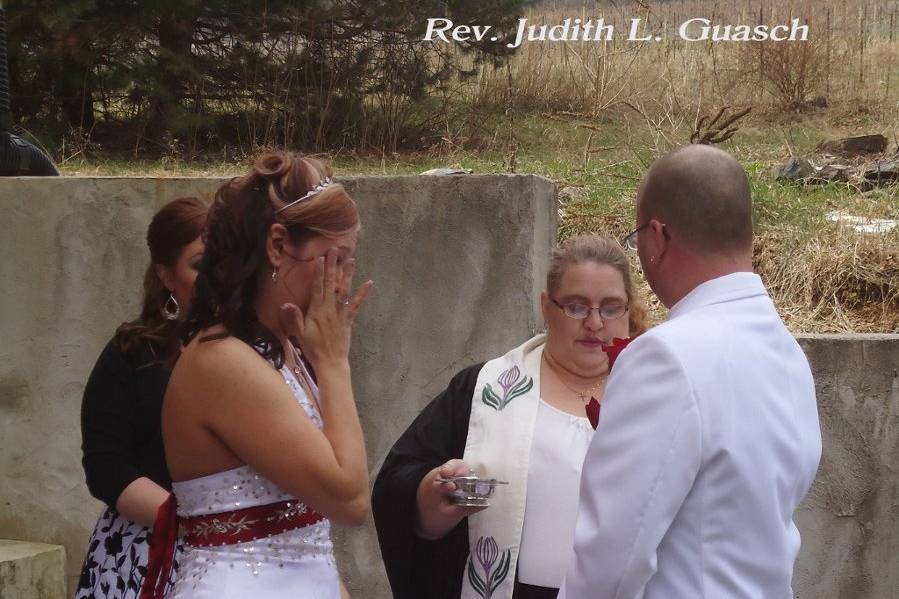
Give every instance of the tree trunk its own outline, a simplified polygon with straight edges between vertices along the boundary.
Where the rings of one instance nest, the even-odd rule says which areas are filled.
[[[154,88],[151,103],[150,129],[157,140],[178,134],[183,128],[183,124],[179,122],[180,104],[187,92],[189,80],[193,77],[192,62],[192,44],[196,15],[193,11],[179,11],[180,14],[161,14],[157,30],[158,43],[157,62],[159,77]]]
[[[86,131],[90,131],[94,124],[94,83],[92,75],[92,65],[87,53],[78,48],[76,38],[65,44],[61,53],[57,79],[57,96],[63,119],[69,128],[80,128]]]

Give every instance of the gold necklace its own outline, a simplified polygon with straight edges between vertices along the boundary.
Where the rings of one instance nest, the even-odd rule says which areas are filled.
[[[591,399],[595,399],[596,392],[604,385],[602,380],[594,385],[585,389],[582,392],[575,389],[569,385],[556,373],[559,380],[562,384],[576,395],[577,395],[582,402],[586,404],[588,401],[588,397]]]
[[[578,396],[584,405],[586,415],[594,431],[598,426],[601,407],[599,401],[595,397],[594,392],[599,390],[604,381],[608,377],[608,373],[602,376],[596,384],[586,389],[582,392],[573,388],[565,382],[559,371],[555,369],[551,362],[547,357],[547,353],[544,351],[544,358],[549,368],[553,371],[560,382],[567,388]],[[589,402],[587,399],[589,393]]]
[[[596,400],[595,395],[603,385],[608,376],[608,373],[601,376],[597,383],[581,391],[579,391],[566,383],[561,374],[547,357],[544,351],[544,358],[547,364],[556,375],[557,379],[568,389],[577,396],[585,404],[589,403],[589,400]]]

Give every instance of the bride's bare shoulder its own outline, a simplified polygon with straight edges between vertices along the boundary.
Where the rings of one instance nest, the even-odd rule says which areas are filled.
[[[229,405],[240,405],[250,398],[255,399],[254,406],[264,399],[286,400],[292,397],[280,373],[251,346],[234,336],[217,334],[224,332],[211,329],[201,332],[184,347],[173,372],[166,393],[166,401],[172,409],[178,405],[203,415],[204,419],[217,417],[216,409],[230,413]]]
[[[249,370],[255,370],[259,369],[272,370],[268,362],[263,358],[247,343],[233,336],[229,335],[223,327],[217,326],[199,332],[183,349],[176,366],[202,374],[227,375],[237,372],[245,373]]]

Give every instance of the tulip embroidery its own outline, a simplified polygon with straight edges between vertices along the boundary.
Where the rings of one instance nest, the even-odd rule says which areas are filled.
[[[489,383],[485,385],[482,395],[482,399],[484,403],[498,411],[502,410],[514,399],[530,391],[533,386],[533,379],[530,377],[521,378],[521,372],[517,365],[503,372],[497,380],[497,385],[502,389],[502,395],[498,395],[497,393]]]
[[[495,591],[507,577],[510,569],[511,557],[511,548],[500,552],[495,539],[491,536],[485,537],[481,536],[475,544],[474,554],[469,556],[468,565],[468,580],[474,590],[484,599],[491,599]]]

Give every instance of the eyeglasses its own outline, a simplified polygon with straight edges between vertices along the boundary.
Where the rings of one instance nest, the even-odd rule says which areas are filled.
[[[629,251],[637,251],[637,236],[639,232],[649,226],[651,221],[639,226],[622,239],[622,246]],[[663,236],[670,241],[670,235],[668,232],[666,224],[661,224]]]
[[[638,227],[631,232],[626,236],[622,239],[622,245],[626,250],[633,251],[637,251],[637,234],[642,230],[649,226],[649,221],[643,225]]]
[[[582,320],[587,318],[593,310],[597,310],[600,316],[604,321],[617,319],[624,315],[628,310],[627,304],[614,303],[595,307],[579,303],[573,303],[561,304],[554,299],[550,298],[553,303],[562,310],[565,315],[573,319]]]

